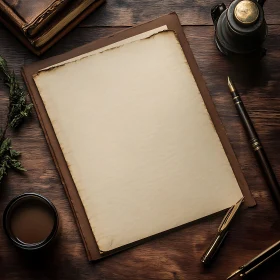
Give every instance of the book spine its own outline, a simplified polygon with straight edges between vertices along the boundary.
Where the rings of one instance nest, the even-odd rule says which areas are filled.
[[[23,31],[23,27],[25,24],[25,23],[22,18],[21,18],[7,5],[1,0],[0,1],[0,17],[5,17],[10,21],[14,23],[20,30],[22,33]],[[1,15],[2,14],[4,15]]]
[[[72,0],[57,0],[52,3],[45,11],[38,16],[31,22],[30,23],[23,26],[23,30],[27,37],[31,37],[36,35],[53,17],[53,16],[68,4],[68,3],[74,1]]]
[[[51,28],[46,32],[38,37],[39,38],[30,39],[28,38],[31,44],[36,48],[42,48],[50,41],[55,37],[57,37],[61,38],[63,28],[67,29],[67,33],[71,30],[78,24],[86,17],[99,7],[106,0],[87,0],[83,2],[83,5],[80,5],[80,9],[76,8],[73,10],[68,12],[67,14],[62,21],[64,23],[62,23]]]

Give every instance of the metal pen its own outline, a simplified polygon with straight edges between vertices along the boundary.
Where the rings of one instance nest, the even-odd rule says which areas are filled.
[[[227,279],[227,280],[231,279],[235,276],[239,274],[240,277],[245,277],[263,264],[265,263],[280,252],[280,241],[278,241],[270,247],[254,258],[246,264],[242,266],[236,271],[230,275]]]
[[[272,197],[278,210],[280,211],[280,187],[269,161],[259,139],[252,122],[247,112],[239,94],[238,93],[233,83],[228,76],[228,86],[230,91],[237,110],[241,119],[241,120],[249,138],[250,143],[253,149],[258,162],[266,180],[268,186],[272,195]]]
[[[203,255],[201,259],[201,262],[205,265],[209,265],[218,251],[229,231],[229,227],[233,219],[236,215],[242,203],[244,198],[241,198],[236,204],[229,208],[218,229],[217,235],[216,236],[208,248]]]

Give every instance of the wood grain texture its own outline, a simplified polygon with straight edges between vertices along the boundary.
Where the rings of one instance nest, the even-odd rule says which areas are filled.
[[[224,2],[228,7],[232,0],[195,0],[191,1],[177,0],[153,0],[155,1],[147,0],[108,0],[105,4],[87,19],[82,25],[90,27],[97,26],[130,26],[148,21],[160,16],[174,11],[179,15],[182,25],[213,25],[210,13],[212,7],[220,3]],[[280,2],[276,0],[268,0],[264,7],[266,20],[270,24],[280,24],[279,12],[280,8]]]
[[[11,172],[0,187],[0,214],[2,214],[7,203],[15,196],[24,192],[37,192],[51,199],[58,209],[62,223],[61,234],[56,243],[48,250],[38,255],[22,253],[9,243],[0,224],[0,280],[36,279],[49,280],[63,279],[132,280],[165,280],[169,279],[182,280],[224,280],[231,272],[279,239],[280,222],[279,215],[274,208],[267,188],[246,138],[245,134],[227,88],[226,75],[231,75],[242,95],[243,100],[253,121],[277,176],[280,181],[280,158],[279,147],[280,127],[280,100],[279,96],[280,88],[280,25],[269,26],[269,35],[266,44],[268,50],[267,55],[259,64],[253,65],[248,62],[229,61],[217,51],[213,41],[213,28],[209,26],[186,26],[184,30],[212,96],[248,183],[258,204],[256,208],[242,209],[235,221],[228,237],[215,262],[211,268],[203,269],[199,261],[201,256],[213,237],[222,218],[223,213],[193,224],[177,231],[96,263],[88,263],[83,245],[67,199],[35,113],[24,125],[19,132],[11,134],[14,148],[23,152],[22,161],[28,172],[22,175]],[[8,61],[18,75],[22,66],[39,59],[20,44],[4,27],[0,24],[0,52]],[[52,48],[43,58],[61,53],[96,39],[122,30],[122,28],[77,28]],[[279,255],[251,279],[259,280],[263,279],[276,280],[280,278]],[[8,99],[6,88],[0,82],[0,124],[4,121]],[[277,1],[268,1],[267,5],[275,3]],[[204,1],[193,1],[198,4]],[[107,13],[108,21],[112,20]],[[177,1],[180,6],[182,1]]]

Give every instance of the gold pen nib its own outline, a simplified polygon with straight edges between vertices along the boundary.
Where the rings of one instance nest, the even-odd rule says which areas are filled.
[[[240,273],[241,269],[238,269],[238,270],[232,273],[227,279],[227,280],[231,279],[235,276]]]
[[[231,93],[235,92],[236,90],[233,83],[230,78],[229,76],[228,78],[228,86]]]
[[[242,197],[237,203],[230,208],[222,221],[218,229],[218,231],[222,231],[228,228],[229,227],[231,222],[237,213],[241,205],[244,200],[244,197]]]

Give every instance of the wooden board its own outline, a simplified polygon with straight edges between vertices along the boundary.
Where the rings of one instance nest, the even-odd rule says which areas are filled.
[[[182,25],[211,25],[213,24],[210,13],[212,7],[220,3],[224,2],[228,8],[232,0],[205,0],[187,1],[171,0],[173,1],[165,0],[153,0],[155,1],[147,0],[108,0],[106,4],[101,7],[96,13],[88,18],[82,25],[90,27],[97,26],[103,27],[106,26],[130,26],[147,21],[152,20],[156,17],[169,13],[173,11],[179,15]],[[275,0],[268,0],[264,7],[266,19],[269,24],[280,24],[279,9],[280,11],[280,2]]]
[[[184,29],[200,68],[208,86],[250,187],[258,204],[256,208],[241,211],[235,221],[231,231],[213,266],[208,270],[203,270],[198,260],[214,235],[223,216],[222,213],[216,216],[112,257],[96,264],[88,263],[82,242],[70,208],[35,113],[18,133],[12,134],[14,147],[23,152],[22,161],[28,172],[22,176],[12,172],[0,187],[0,214],[5,206],[14,196],[24,192],[32,191],[41,193],[51,199],[57,207],[62,221],[62,230],[61,235],[53,249],[39,257],[24,254],[9,243],[0,225],[0,262],[1,278],[6,280],[35,279],[51,280],[55,279],[108,280],[141,280],[146,279],[159,280],[224,280],[231,272],[279,239],[280,222],[279,215],[274,208],[267,188],[247,141],[236,111],[229,96],[225,77],[228,72],[235,81],[240,91],[277,176],[280,181],[280,158],[279,147],[280,127],[279,100],[280,84],[280,36],[280,26],[271,25],[269,29],[269,35],[266,44],[268,50],[267,55],[258,66],[243,71],[244,67],[235,69],[229,61],[217,51],[213,43],[213,26],[189,26]],[[0,54],[7,58],[10,64],[19,75],[21,65],[38,59],[22,46],[4,27],[0,24]],[[77,28],[57,44],[45,57],[61,53],[96,39],[121,30],[121,28]],[[252,279],[257,280],[267,279],[272,280],[280,279],[279,256]],[[5,116],[7,97],[5,87],[0,82],[0,123]],[[268,1],[266,5],[279,6],[276,1]],[[198,13],[193,9],[194,17],[199,20]],[[194,1],[186,1],[185,6]]]

